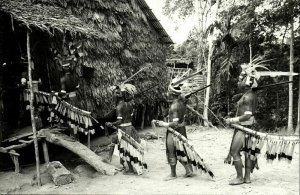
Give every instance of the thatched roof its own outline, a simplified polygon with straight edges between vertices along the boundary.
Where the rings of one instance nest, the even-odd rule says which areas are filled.
[[[80,18],[75,16],[70,9],[68,10],[53,5],[56,3],[59,4],[59,3],[64,4],[64,1],[59,1],[59,2],[51,0],[47,1],[39,0],[42,2],[48,3],[46,4],[34,4],[35,0],[0,0],[0,10],[9,13],[17,20],[23,23],[29,27],[32,26],[48,32],[49,34],[53,34],[53,30],[56,29],[60,31],[68,30],[71,34],[74,33],[80,33],[84,36],[92,38],[101,39],[108,39],[107,35],[114,36],[109,38],[120,39],[120,35],[114,31],[109,33],[106,28],[105,31],[99,31],[99,29],[95,29],[94,25],[87,23]],[[172,44],[173,42],[144,0],[137,0],[138,3],[143,11],[147,17],[149,21],[154,28],[161,37],[162,41],[167,44]],[[115,6],[113,0],[112,2],[106,1],[97,1],[95,0],[94,3],[101,8],[105,8],[107,9],[113,7],[118,11],[118,6]],[[89,1],[93,0],[86,0]]]
[[[107,34],[99,31],[92,26],[86,23],[81,19],[72,14],[70,9],[68,10],[55,6],[37,4],[33,4],[31,0],[23,0],[19,1],[13,0],[0,0],[0,10],[11,14],[16,20],[21,22],[29,27],[35,27],[52,34],[54,29],[61,31],[69,30],[72,33],[80,33],[88,37],[99,38],[104,38]]]
[[[61,47],[65,44],[82,44],[81,51],[85,54],[81,59],[77,60],[77,65],[95,68],[94,76],[88,82],[84,82],[79,91],[81,101],[80,105],[87,110],[92,111],[96,110],[101,115],[107,112],[108,108],[112,105],[111,96],[108,86],[115,84],[119,81],[127,78],[138,70],[147,63],[152,63],[152,68],[137,76],[132,83],[136,85],[138,89],[142,90],[157,83],[161,83],[158,88],[154,89],[150,94],[143,96],[146,102],[152,101],[156,99],[154,93],[158,96],[162,94],[163,84],[167,78],[164,66],[167,48],[172,41],[147,5],[144,0],[32,0],[0,0],[0,12],[4,12],[11,15],[14,20],[32,29],[45,32],[49,35],[50,47],[49,49],[51,54],[48,59],[56,55],[53,51],[58,51],[61,55],[65,55],[64,51]],[[53,67],[58,66],[56,61],[51,69],[50,79],[55,80],[51,83],[57,83],[57,77],[54,77]]]

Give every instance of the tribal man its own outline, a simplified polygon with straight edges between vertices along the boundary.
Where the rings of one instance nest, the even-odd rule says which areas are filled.
[[[159,121],[155,121],[155,124],[159,126],[166,127],[170,127],[185,137],[187,137],[185,125],[186,103],[185,97],[183,96],[181,86],[179,85],[173,86],[172,83],[169,87],[169,93],[171,100],[172,98],[172,103],[169,110],[169,120],[170,122]],[[167,159],[171,169],[171,175],[166,178],[165,179],[165,180],[169,180],[176,179],[177,177],[176,171],[177,157],[175,145],[173,138],[173,134],[172,134],[167,131],[166,139]],[[182,162],[180,160],[180,162],[184,167],[186,171],[185,177],[190,177],[194,176],[193,170],[191,164]],[[174,83],[175,81],[171,82]]]
[[[228,118],[224,121],[228,124],[236,123],[248,127],[253,125],[255,121],[254,116],[257,106],[257,101],[258,103],[256,92],[252,89],[257,87],[257,80],[260,78],[253,74],[256,70],[255,69],[255,65],[248,64],[250,65],[242,64],[242,71],[239,77],[238,86],[241,90],[245,91],[244,95],[241,98],[237,103],[237,108],[236,117],[232,118]],[[227,157],[223,162],[230,164],[232,157],[233,159],[233,163],[236,169],[237,177],[229,182],[230,185],[238,185],[244,183],[251,183],[250,177],[250,173],[252,172],[254,167],[258,165],[256,160],[251,160],[248,155],[245,155],[245,173],[243,178],[243,165],[240,153],[243,148],[245,139],[245,132],[235,129],[232,140],[229,153]]]
[[[135,93],[136,95],[136,87],[130,84],[123,84],[119,86],[114,86],[114,98],[116,102],[116,108],[117,120],[113,122],[106,122],[106,126],[111,128],[116,127],[122,130],[127,134],[131,136],[132,138],[138,142],[140,142],[140,138],[139,138],[135,129],[132,125],[132,123],[131,123],[134,110],[134,106],[133,97]],[[113,144],[110,148],[108,161],[111,162],[113,153],[114,151],[115,144],[119,143],[118,142],[118,138],[115,134],[112,139]],[[134,170],[133,167],[129,161],[127,162],[128,166],[128,170],[123,174],[134,174]],[[124,167],[124,162],[121,158],[120,162]]]
[[[276,71],[271,71],[263,65],[264,61],[261,61],[261,57],[257,57],[259,58],[253,59],[251,63],[241,65],[242,71],[239,77],[238,86],[240,89],[245,91],[245,93],[237,103],[237,110],[236,117],[232,118],[228,118],[224,121],[228,124],[239,124],[243,126],[248,126],[248,128],[255,123],[254,114],[256,112],[258,99],[255,91],[271,85],[262,86],[258,87],[257,82],[260,77],[267,76],[275,77],[276,76],[294,76],[298,74],[296,73]],[[224,163],[230,164],[232,157],[233,159],[233,163],[236,169],[237,177],[228,184],[234,185],[238,185],[244,183],[251,183],[250,175],[255,167],[258,169],[257,160],[256,156],[253,157],[252,150],[249,155],[249,135],[245,134],[244,131],[238,130],[236,129],[233,136],[228,156],[225,158]],[[245,173],[243,178],[243,166],[240,154],[241,149],[245,152]],[[255,68],[262,68],[268,71],[259,71]],[[286,82],[275,84],[276,85],[288,83]]]
[[[70,65],[69,64],[67,65],[63,65],[63,70],[64,74],[61,78],[60,80],[61,84],[61,90],[59,94],[61,96],[69,103],[74,106],[76,106],[76,91],[77,91],[79,87],[78,80],[72,72]]]

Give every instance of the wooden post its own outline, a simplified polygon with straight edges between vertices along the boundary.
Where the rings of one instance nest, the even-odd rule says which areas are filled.
[[[34,144],[35,152],[36,163],[37,175],[38,186],[41,186],[40,170],[39,157],[38,143],[37,139],[36,126],[34,115],[34,111],[33,102],[34,97],[32,83],[32,65],[31,61],[30,44],[30,33],[28,28],[27,30],[27,47],[28,65],[28,76],[29,80],[30,96],[30,100],[29,98],[30,104],[30,110],[32,127]]]
[[[146,105],[143,104],[142,107],[143,105],[142,111],[141,124],[141,130],[145,129],[144,128],[145,116],[146,109]]]
[[[21,170],[20,167],[18,157],[18,156],[14,154],[11,153],[13,153],[17,153],[13,150],[12,149],[10,155],[12,159],[15,166],[15,171],[16,175],[18,172],[19,174]]]
[[[90,132],[88,132],[87,139],[87,146],[90,150]]]
[[[44,140],[43,139],[42,144],[44,157],[45,163],[48,164],[50,162],[49,157],[48,149],[47,144],[48,143]]]

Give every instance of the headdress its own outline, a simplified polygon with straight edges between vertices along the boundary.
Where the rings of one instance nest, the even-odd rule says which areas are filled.
[[[190,94],[188,93],[193,93],[189,88],[189,79],[191,79],[198,75],[202,74],[203,70],[203,69],[188,75],[189,71],[186,72],[180,76],[178,76],[172,79],[168,87],[168,91],[173,94],[176,95],[185,95],[183,96]]]
[[[239,77],[242,79],[246,77],[246,81],[245,83],[246,85],[252,87],[250,88],[255,88],[258,86],[257,82],[260,78],[261,74],[260,76],[258,69],[257,71],[257,68],[261,68],[269,71],[269,69],[265,67],[262,61],[259,60],[262,58],[256,58],[252,60],[253,61],[247,64],[246,63],[241,65],[242,71]]]
[[[182,82],[178,84],[175,83],[178,82],[179,78],[177,77],[176,77],[172,79],[169,86],[168,87],[168,91],[173,94],[176,95],[181,95],[183,92],[182,88],[185,83],[183,82]]]
[[[120,87],[121,92],[126,92],[130,95],[133,96],[137,94],[137,90],[135,86],[131,84],[125,83],[127,84],[122,84],[118,87]]]
[[[269,61],[271,60],[262,60],[262,57],[256,57],[250,63],[241,65],[242,71],[240,75],[240,77],[242,80],[245,76],[246,78],[246,85],[250,86],[252,88],[257,88],[258,85],[257,82],[260,78],[260,77],[267,76],[275,77],[278,76],[294,76],[299,74],[291,72],[274,71],[270,71],[266,66],[265,62]],[[267,70],[265,71],[261,71],[257,70],[259,68]]]

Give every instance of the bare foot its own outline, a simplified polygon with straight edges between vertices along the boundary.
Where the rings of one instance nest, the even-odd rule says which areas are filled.
[[[126,170],[128,171],[124,171],[123,174],[124,175],[135,175],[135,173],[131,170]]]
[[[234,179],[232,179],[229,183],[229,185],[239,185],[244,183],[244,179],[236,178]]]
[[[251,182],[250,178],[244,178],[244,183],[248,184],[252,183]]]
[[[164,181],[167,181],[176,179],[177,178],[176,174],[175,176],[170,175],[168,176],[165,178],[164,177]]]
[[[111,163],[111,159],[104,158],[102,161],[103,162],[109,164]]]
[[[197,175],[192,172],[189,173],[187,173],[183,176],[186,178],[193,177]]]

